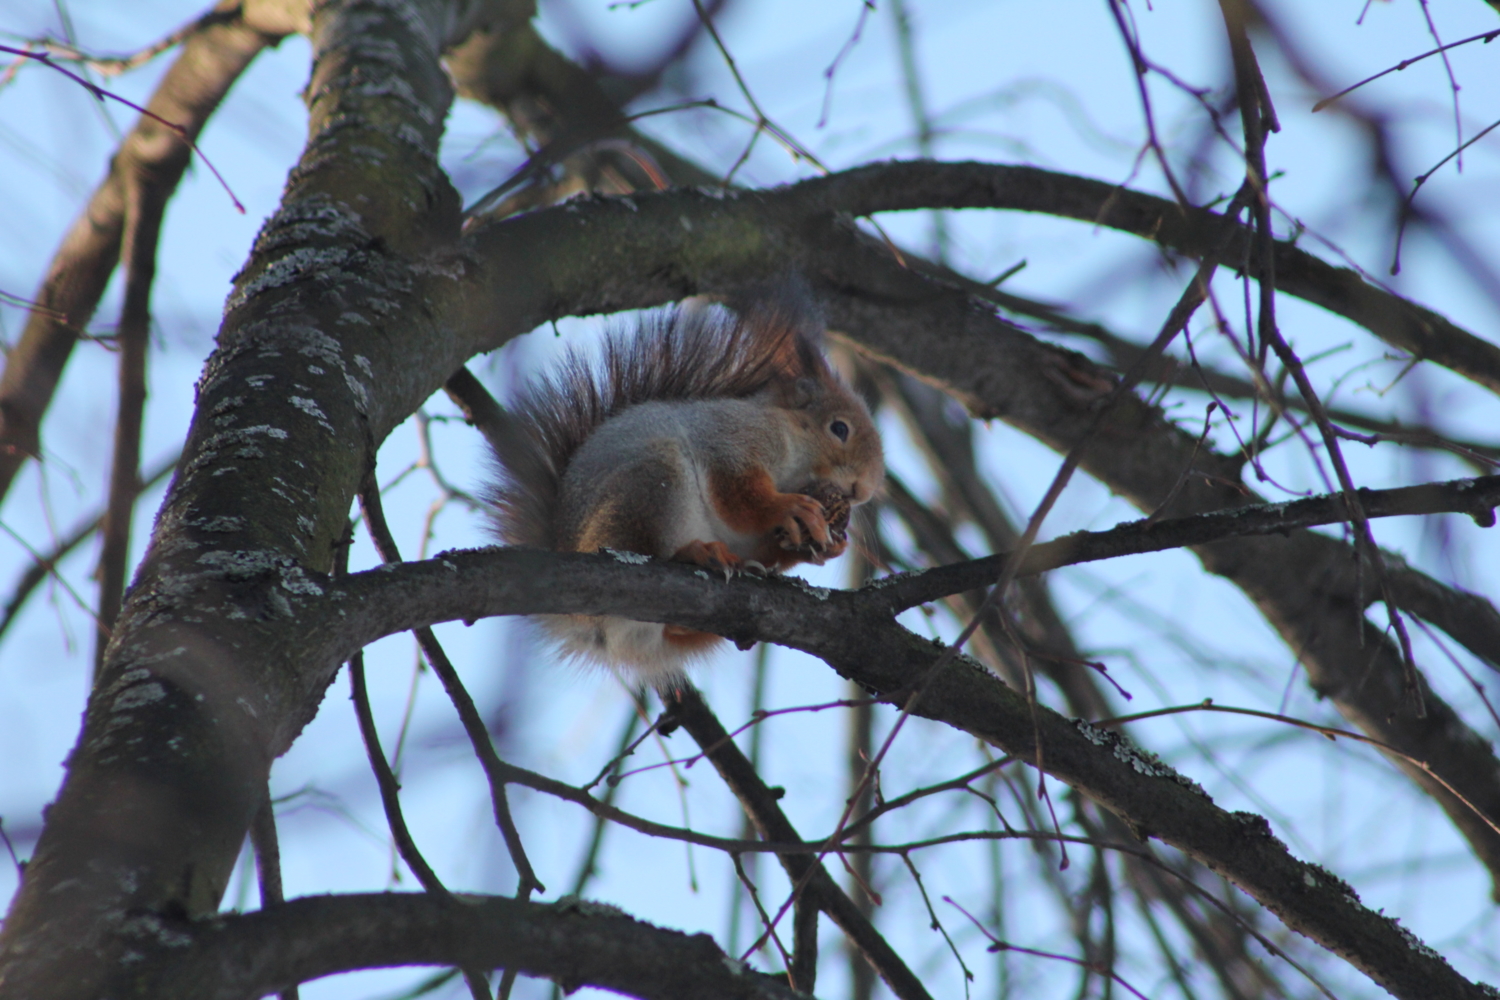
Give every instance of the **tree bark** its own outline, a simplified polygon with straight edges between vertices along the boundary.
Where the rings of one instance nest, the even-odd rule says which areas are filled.
[[[145,559],[120,615],[60,797],[53,806],[0,938],[0,996],[32,999],[94,996],[128,954],[121,933],[141,914],[193,916],[214,912],[259,800],[271,760],[284,751],[315,711],[332,671],[310,669],[284,639],[286,603],[256,585],[269,577],[297,589],[305,570],[327,571],[374,444],[463,359],[433,351],[428,372],[416,372],[400,346],[436,333],[413,289],[416,256],[457,237],[459,206],[434,153],[452,94],[437,58],[465,8],[435,1],[407,8],[377,2],[322,6],[312,27],[316,63],[309,89],[310,140],[280,209],[264,228],[227,308],[225,325],[199,388],[199,403],[184,455]]]

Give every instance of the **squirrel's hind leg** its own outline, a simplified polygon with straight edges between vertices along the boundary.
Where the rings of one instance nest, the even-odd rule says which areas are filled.
[[[690,495],[691,474],[675,442],[666,440],[642,443],[639,454],[627,464],[619,464],[617,456],[596,454],[596,449],[581,453],[569,470],[563,485],[563,548],[585,552],[612,549],[671,559],[677,546],[671,538],[685,517],[684,497]]]

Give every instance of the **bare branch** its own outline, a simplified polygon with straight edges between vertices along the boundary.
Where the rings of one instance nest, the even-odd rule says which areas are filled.
[[[943,649],[896,626],[878,586],[854,593],[814,591],[794,581],[734,580],[726,584],[704,582],[689,566],[623,564],[610,557],[506,549],[447,554],[437,559],[353,575],[318,600],[343,614],[317,614],[305,603],[297,620],[325,626],[302,639],[330,660],[352,645],[421,624],[500,613],[616,614],[647,621],[669,621],[742,641],[771,640],[818,655],[843,675],[898,703],[911,681],[926,676]],[[962,729],[1017,757],[1036,764],[1040,738],[1044,769],[1117,814],[1139,835],[1158,837],[1236,883],[1293,928],[1346,959],[1402,1000],[1487,997],[1483,989],[1460,977],[1434,950],[1412,945],[1410,934],[1391,919],[1362,907],[1351,889],[1323,869],[1294,859],[1259,816],[1220,810],[1196,785],[1122,739],[1033,704],[966,659],[935,675],[915,713]]]
[[[494,818],[518,875],[517,898],[523,900],[544,887],[532,868],[510,808],[505,786],[506,765],[500,760],[478,710],[445,651],[430,628],[419,628],[413,631],[420,648],[442,683],[454,706],[489,782]],[[380,494],[372,475],[366,478],[360,492],[360,504],[377,551],[387,563],[399,563],[400,554],[385,518]],[[466,398],[477,407],[488,399],[488,407],[498,414],[498,406],[477,381],[464,384],[457,374],[449,383],[463,383],[470,393]],[[461,375],[468,375],[467,369],[460,369]]]
[[[703,749],[765,840],[796,844],[802,840],[781,809],[772,793],[694,688],[681,689],[672,708],[673,716]],[[805,854],[784,853],[778,856],[797,892],[805,893],[814,907],[827,914],[879,974],[893,994],[904,1000],[931,1000],[928,991],[842,889],[834,881],[818,858]],[[802,944],[804,909],[799,903],[797,941]]]
[[[285,903],[284,897],[278,833],[276,824],[274,805],[268,785],[251,825],[250,836],[255,856],[261,904],[262,909]],[[290,985],[279,992],[278,1000],[300,1000],[300,993],[297,985]]]
[[[779,977],[756,973],[722,952],[709,936],[661,929],[622,914],[613,907],[573,899],[548,905],[480,895],[445,899],[425,894],[376,894],[306,897],[258,912],[176,924],[145,915],[136,919],[134,948],[155,960],[123,969],[111,995],[156,1000],[243,1000],[337,972],[405,965],[451,965],[507,969],[559,981],[567,991],[588,985],[652,1000],[794,1000],[804,999]]]
[[[1074,443],[1082,428],[1073,410],[1090,404],[1109,386],[1108,377],[1076,356],[1033,351],[1022,334],[896,272],[873,254],[853,254],[847,266],[830,265],[848,252],[848,242],[824,239],[808,257],[806,267],[838,271],[830,309],[836,323],[876,352],[930,378],[964,401],[976,416],[1000,416],[1063,451]],[[1400,667],[1384,637],[1344,609],[1369,603],[1356,574],[1348,573],[1344,545],[1308,535],[1279,550],[1227,543],[1200,553],[1209,569],[1232,578],[1263,609],[1303,660],[1315,690],[1335,698],[1346,715],[1382,739],[1410,748],[1446,747],[1443,773],[1468,776],[1469,794],[1500,807],[1494,756],[1446,705],[1438,709],[1446,723],[1414,724],[1400,715],[1400,697],[1365,680]],[[1055,213],[1135,233],[1186,253],[1201,253],[1215,213],[1179,208],[1161,199],[1047,171],[986,165],[884,164],[799,185],[790,190],[838,192],[821,204],[856,214],[901,208],[998,206]],[[1360,322],[1402,349],[1439,361],[1493,389],[1500,384],[1499,350],[1434,314],[1367,283],[1357,272],[1333,267],[1283,242],[1274,244],[1272,265],[1280,288]],[[1086,462],[1088,470],[1147,510],[1154,510],[1170,491],[1159,484],[1163,471],[1175,480],[1189,464],[1176,432],[1147,407],[1115,422],[1114,432],[1133,441],[1131,448],[1096,449]],[[1500,880],[1500,843],[1485,829],[1466,828],[1468,811],[1414,774],[1450,813]],[[1209,478],[1208,486],[1178,500],[1179,508],[1204,510],[1239,505],[1250,495],[1241,488],[1229,496]],[[1442,594],[1448,604],[1481,601],[1400,568],[1390,576],[1411,575],[1405,586],[1390,583],[1394,593]],[[1455,623],[1474,648],[1500,637],[1489,616]],[[1222,486],[1239,482],[1237,462],[1206,455],[1207,474]],[[972,343],[959,336],[939,350],[932,332],[944,328],[972,330]],[[975,370],[972,361],[997,345],[1006,362]],[[1261,270],[1248,231],[1241,248],[1252,271]],[[783,243],[771,255],[782,268],[788,252]],[[573,83],[602,100],[575,71]],[[571,109],[559,92],[551,106]],[[702,182],[691,169],[680,178]]]
[[[95,674],[101,669],[125,588],[135,499],[140,490],[139,471],[141,436],[145,405],[150,324],[150,297],[156,269],[156,254],[166,194],[144,174],[133,172],[125,176],[125,218],[121,255],[126,278],[118,335],[119,353],[117,369],[118,394],[112,460],[107,492],[108,502],[101,524],[102,545],[99,566],[99,604],[96,619]]]
[[[35,559],[32,563],[18,578],[0,616],[0,636],[4,633],[15,620],[30,595],[47,575],[55,571],[56,564],[98,530],[103,517],[102,512],[86,518],[57,542],[51,550]],[[139,489],[143,491],[155,485],[175,468],[179,456],[175,454],[151,468],[139,484]]]
[[[1031,575],[1070,565],[1133,554],[1199,545],[1232,536],[1286,534],[1295,529],[1345,522],[1350,517],[1342,494],[1327,494],[1284,503],[1250,506],[1221,512],[1166,519],[1143,519],[1098,532],[1076,532],[1027,549],[1016,575]],[[1500,475],[1386,490],[1357,490],[1369,518],[1449,512],[1465,513],[1493,525],[1493,508],[1500,505]],[[991,584],[1011,553],[1003,553],[958,564],[884,579],[871,586],[884,592],[896,611]]]
[[[797,185],[809,210],[815,205],[856,215],[924,208],[1001,208],[1045,213],[1101,225],[1146,238],[1187,256],[1200,257],[1207,253],[1223,220],[1219,214],[1205,209],[1181,208],[1172,201],[1088,179],[1034,168],[977,163],[892,163],[867,166]],[[1273,256],[1277,288],[1349,319],[1412,356],[1443,365],[1493,391],[1500,392],[1500,347],[1463,329],[1434,312],[1366,281],[1355,271],[1331,265],[1285,241],[1273,241]],[[1261,253],[1247,227],[1224,253],[1225,259],[1238,260],[1248,254],[1251,275],[1258,273]]]
[[[334,273],[332,260],[367,252],[381,261],[341,272],[367,289],[337,303],[324,294],[322,307],[373,328],[401,306],[418,316],[422,308],[401,292],[411,251],[457,239],[458,201],[436,164],[435,150],[452,90],[436,59],[452,15],[440,0],[399,8],[355,1],[316,10],[309,146],[278,213],[268,222],[231,301],[218,357],[200,383],[202,406],[189,434],[184,461],[157,522],[205,539],[197,570],[176,562],[186,551],[152,545],[141,580],[172,576],[184,586],[168,602],[199,600],[248,566],[226,553],[236,550],[257,566],[307,564],[326,571],[345,532],[349,504],[366,467],[360,443],[385,432],[380,396],[362,389],[361,380],[377,373],[401,382],[401,368],[373,345],[355,349],[366,366],[347,360],[295,305],[300,286],[274,267],[298,245],[286,232],[320,240],[311,269],[322,279]],[[146,609],[166,593],[149,584],[134,591],[116,624],[115,644],[92,696],[84,730],[115,724],[111,738],[76,756],[0,936],[7,989],[35,998],[91,995],[119,965],[118,924],[133,912],[215,912],[273,760],[310,719],[331,675],[313,677],[296,670],[297,654],[262,656],[274,612],[215,622]],[[343,397],[279,394],[252,424],[240,425],[248,377],[257,374],[302,383],[335,382]],[[403,187],[362,203],[358,218],[337,206],[354,197],[347,163],[375,155]],[[155,660],[154,640],[121,643],[149,620],[176,634],[165,660]],[[216,25],[204,37],[230,31],[241,65],[266,42],[257,31]],[[125,663],[142,654],[174,677],[172,694]],[[253,477],[275,476],[277,490],[247,488],[232,472],[257,455]],[[203,54],[190,40],[177,64],[197,72]],[[285,351],[241,352],[257,334],[280,344]],[[147,753],[109,753],[113,740],[140,739]],[[86,256],[101,286],[109,271],[98,252]],[[227,55],[207,61],[209,79],[228,84],[214,69]],[[94,812],[109,797],[109,821],[100,822]],[[48,894],[59,883],[72,887],[67,897]],[[275,445],[291,439],[296,428],[295,454]],[[156,134],[153,141],[180,145],[174,136]],[[5,377],[20,377],[15,355]],[[280,323],[265,319],[274,304]]]
[[[19,343],[9,354],[0,383],[0,496],[5,492],[24,459],[40,452],[40,423],[77,338],[93,314],[119,256],[125,220],[126,177],[148,178],[153,191],[147,200],[158,212],[175,188],[189,160],[191,149],[152,119],[143,117],[125,138],[107,176],[60,246],[35,297],[41,308],[31,314]],[[240,14],[231,20],[207,22],[185,40],[183,50],[145,106],[153,114],[182,126],[189,137],[196,137],[235,81],[261,50],[281,40],[271,27],[251,24]]]

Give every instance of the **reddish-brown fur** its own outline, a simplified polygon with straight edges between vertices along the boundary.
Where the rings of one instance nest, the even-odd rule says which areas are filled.
[[[501,536],[508,542],[570,551],[623,550],[690,563],[727,575],[747,568],[777,571],[805,562],[822,562],[844,552],[849,508],[869,499],[883,476],[879,437],[867,410],[824,359],[815,310],[793,290],[790,295],[769,294],[740,317],[698,306],[644,319],[632,337],[610,336],[598,364],[572,354],[555,375],[534,382],[496,445],[506,478],[491,492]],[[719,642],[719,637],[686,627],[576,615],[550,617],[543,622],[569,654],[632,670],[660,684],[681,676],[683,665]]]
[[[713,471],[709,480],[711,499],[720,518],[734,531],[759,538],[753,559],[769,569],[784,569],[810,559],[808,555],[795,551],[813,542],[826,558],[835,558],[844,551],[845,544],[832,542],[822,506],[817,500],[803,494],[779,492],[765,468],[757,466],[742,472]]]

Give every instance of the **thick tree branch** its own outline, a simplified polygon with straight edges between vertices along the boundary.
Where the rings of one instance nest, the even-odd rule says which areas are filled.
[[[426,326],[407,256],[458,235],[458,203],[436,163],[435,150],[451,92],[436,55],[459,17],[449,4],[431,0],[424,5],[328,4],[315,15],[309,149],[290,179],[283,207],[264,229],[230,302],[218,352],[200,383],[200,405],[150,551],[121,613],[70,769],[0,937],[7,997],[90,997],[118,965],[121,926],[131,913],[214,912],[259,799],[270,764],[312,715],[332,673],[300,671],[301,657],[278,637],[281,603],[209,620],[191,610],[245,593],[240,584],[267,571],[328,570],[366,460],[360,444],[372,441],[371,427],[395,418],[370,385],[402,385],[412,368],[380,331],[389,323],[418,339]],[[377,163],[390,184],[371,184],[368,169]],[[242,41],[242,49],[259,50],[259,36]]]
[[[798,185],[808,199],[805,206],[861,216],[882,212],[928,208],[1001,208],[1044,213],[1101,225],[1146,238],[1188,256],[1200,257],[1209,252],[1223,223],[1221,215],[1206,209],[1184,210],[1173,201],[1089,179],[1030,167],[980,163],[891,163],[862,167]],[[1500,392],[1500,347],[1461,328],[1435,312],[1367,282],[1354,270],[1335,267],[1287,242],[1276,241],[1273,251],[1277,288],[1351,320],[1392,345],[1420,359],[1434,361],[1496,392]],[[1249,274],[1260,274],[1260,253],[1251,227],[1239,226],[1239,234],[1224,255],[1227,260],[1249,259]]]
[[[892,703],[905,703],[904,691],[927,675],[943,650],[893,623],[890,604],[878,584],[857,592],[825,592],[791,580],[707,582],[692,568],[664,564],[630,565],[609,557],[507,549],[444,554],[436,559],[357,574],[329,585],[326,594],[297,599],[298,620],[317,630],[300,636],[316,656],[331,663],[378,636],[451,619],[473,620],[488,614],[545,613],[613,614],[652,621],[670,621],[744,641],[771,640],[809,652]],[[1225,812],[1190,781],[1116,736],[1035,705],[962,657],[932,678],[914,713],[960,728],[1014,756],[1036,763],[1039,736],[1044,769],[1116,814],[1139,836],[1156,836],[1231,880],[1297,931],[1345,958],[1397,997],[1419,1000],[1486,997],[1484,990],[1455,973],[1437,953],[1415,944],[1396,921],[1360,906],[1352,890],[1326,871],[1293,858],[1258,815]]]
[[[375,894],[305,897],[259,912],[178,923],[142,916],[133,923],[134,948],[148,959],[122,969],[110,995],[155,1000],[251,1000],[297,983],[345,971],[406,965],[443,965],[508,969],[557,981],[568,991],[587,985],[652,1000],[796,1000],[803,998],[780,978],[756,972],[723,953],[708,935],[665,930],[629,917],[610,906],[574,899],[545,904],[495,897],[467,896],[447,899],[425,894]]]

